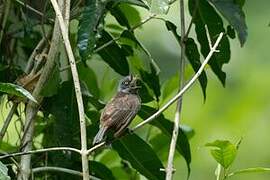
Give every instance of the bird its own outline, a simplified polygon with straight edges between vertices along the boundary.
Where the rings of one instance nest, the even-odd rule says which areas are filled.
[[[128,75],[120,81],[118,86],[118,90],[116,94],[106,105],[102,113],[101,113],[99,130],[94,139],[92,144],[95,145],[105,140],[108,132],[113,132],[114,138],[119,138],[123,133],[134,118],[139,110],[141,106],[141,101],[140,97],[138,93],[139,86],[137,86],[138,78],[132,75]]]

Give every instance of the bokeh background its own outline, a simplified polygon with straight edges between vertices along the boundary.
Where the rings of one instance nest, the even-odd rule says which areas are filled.
[[[243,139],[236,159],[230,171],[251,167],[270,167],[270,69],[270,29],[269,25],[270,21],[270,0],[262,0],[258,1],[246,0],[244,8],[248,30],[248,37],[245,46],[241,47],[237,39],[231,41],[231,59],[229,63],[222,68],[227,72],[226,87],[224,88],[213,73],[207,69],[208,78],[207,97],[205,102],[200,88],[197,82],[184,96],[182,117],[181,123],[191,126],[195,131],[195,136],[190,140],[192,153],[191,175],[190,180],[206,180],[215,179],[214,171],[215,171],[217,164],[211,156],[209,150],[204,145],[217,139],[228,140],[235,143],[242,137]],[[179,65],[180,49],[172,34],[168,32],[164,24],[157,20],[152,20],[136,31],[136,34],[150,52],[161,68],[160,78],[162,83],[169,79],[176,77]],[[107,88],[114,88],[111,94],[103,94],[104,100],[109,99],[115,91],[117,80],[119,76],[111,70],[110,72],[104,72],[105,63],[94,60],[90,62],[90,66],[97,73],[108,73],[113,85]],[[175,168],[176,168],[175,179],[185,179],[187,171],[184,160],[176,151]],[[235,176],[230,180],[270,180],[270,173],[255,173]],[[171,7],[168,15],[163,17],[179,25],[179,1]],[[165,161],[168,153],[168,145],[164,145],[158,154]],[[165,113],[166,117],[170,119],[174,117],[175,106],[171,106]],[[11,135],[9,136],[10,140],[15,142],[17,138],[13,133],[15,130],[13,125],[10,129]],[[1,107],[1,123],[6,114],[6,107]],[[140,14],[143,19],[149,15],[146,11],[140,9]],[[186,77],[189,78],[192,72],[191,68],[187,66],[187,72]],[[187,17],[187,25],[191,17]],[[111,163],[108,167],[114,167]],[[192,31],[191,36],[195,37]]]
[[[227,72],[226,87],[224,88],[215,76],[208,69],[207,73],[209,77],[206,102],[205,103],[198,83],[190,90],[185,94],[183,104],[183,112],[181,122],[190,126],[195,129],[196,135],[191,139],[192,159],[191,169],[192,167],[191,180],[206,180],[215,179],[214,171],[216,167],[216,163],[211,156],[208,148],[204,147],[205,143],[220,139],[229,140],[234,143],[243,138],[237,157],[231,168],[232,171],[243,168],[254,167],[270,167],[270,69],[270,29],[269,25],[270,19],[270,0],[265,0],[255,1],[247,0],[244,7],[248,29],[248,36],[246,44],[241,48],[237,39],[231,41],[231,59],[229,63],[222,68]],[[158,21],[153,20],[136,32],[158,62],[162,69],[161,76],[161,81],[170,78],[176,74],[180,53],[179,47],[172,35],[166,29],[163,24]],[[229,178],[233,180],[270,180],[270,173],[250,173]],[[175,163],[176,172],[175,179],[183,179],[186,175],[186,169],[184,160],[178,154]],[[175,3],[170,10],[168,15],[163,17],[179,25],[179,3]],[[175,107],[171,107],[165,114],[172,119]],[[145,17],[144,11],[140,16]],[[189,22],[188,16],[186,25]]]

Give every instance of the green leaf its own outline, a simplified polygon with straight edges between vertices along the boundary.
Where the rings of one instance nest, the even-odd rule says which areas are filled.
[[[0,160],[0,179],[3,180],[10,180],[10,177],[8,175],[8,169]]]
[[[245,21],[245,17],[244,13],[239,5],[234,2],[236,0],[207,0],[212,3],[215,7],[227,20],[233,27],[237,32],[238,36],[241,46],[243,46],[246,41],[248,33],[247,32],[247,26]]]
[[[232,164],[235,158],[237,153],[237,149],[236,146],[228,141],[224,140],[217,140],[211,143],[207,143],[205,146],[209,147],[213,147],[215,148],[211,150],[211,153],[215,160],[220,164],[226,169]]]
[[[77,65],[78,71],[79,76],[80,80],[85,82],[89,91],[92,95],[98,99],[99,97],[99,91],[97,79],[96,75],[92,69],[87,65],[88,66],[85,66],[81,63]]]
[[[201,65],[200,59],[200,55],[196,44],[192,38],[188,38],[185,42],[186,47],[185,50],[186,57],[187,57],[194,71],[197,72],[199,69]],[[180,37],[177,33],[177,27],[172,22],[168,21],[165,22],[168,31],[171,31],[178,42],[180,45],[181,39],[181,35]],[[207,81],[207,77],[205,71],[203,71],[201,75],[199,77],[199,83],[200,83],[204,98],[205,100],[206,98],[206,93]]]
[[[44,87],[41,92],[42,96],[46,97],[50,97],[56,94],[57,94],[58,90],[60,86],[60,75],[59,68],[56,66],[55,66],[50,76],[48,81],[44,84]]]
[[[131,134],[121,138],[121,139],[114,142],[113,142],[112,146],[118,153],[121,158],[130,162],[131,166],[147,178],[153,180],[160,180],[165,179],[165,174],[159,170],[162,168],[164,168],[161,161],[159,159],[155,153],[149,145],[136,135],[135,134]]]
[[[192,38],[188,38],[185,43],[186,47],[185,53],[194,71],[197,72],[199,69],[201,65],[200,59],[200,55],[196,44],[194,40]],[[203,71],[199,77],[199,82],[203,93],[204,99],[205,101],[206,97],[206,93],[207,81],[207,77],[205,71]]]
[[[161,95],[160,88],[159,76],[156,73],[154,66],[151,63],[150,65],[151,71],[150,73],[141,69],[139,69],[140,75],[142,79],[142,81],[143,81],[152,89],[155,95],[156,100],[158,103],[159,99],[160,95]]]
[[[15,84],[7,83],[0,83],[0,92],[6,93],[10,95],[13,95],[24,98],[27,98],[32,101],[36,103],[37,103],[37,102],[33,96],[32,96],[30,92],[29,92],[25,89],[22,87]]]
[[[170,4],[169,0],[151,0],[150,11],[151,13],[156,14],[167,14],[169,10],[169,2]]]
[[[141,0],[112,0],[116,3],[128,3],[129,4],[138,6],[143,7],[147,9],[149,9],[149,7]]]
[[[85,62],[86,58],[93,53],[96,41],[96,33],[98,33],[98,25],[101,20],[102,17],[103,19],[103,15],[105,12],[105,3],[104,5],[101,1],[93,0],[86,0],[85,2],[85,6],[82,13],[79,24],[78,37],[78,46],[80,54],[82,58],[82,61]]]
[[[256,168],[249,168],[238,170],[235,171],[229,174],[228,177],[240,174],[253,173],[257,173],[270,172],[270,168],[258,167],[254,167]]]
[[[190,173],[191,154],[190,147],[188,139],[182,129],[180,127],[179,132],[176,147],[177,151],[183,156],[186,162],[188,170],[188,177]],[[150,124],[160,129],[164,134],[170,138],[171,138],[171,134],[174,126],[173,122],[172,122],[165,118],[163,114],[162,114],[153,121]],[[138,114],[142,119],[146,119],[157,111],[153,108],[148,106],[142,105],[141,109]]]
[[[112,173],[112,171],[103,164],[95,161],[90,161],[90,171],[93,176],[100,178],[104,180],[115,180],[115,178]]]
[[[212,43],[214,43],[221,32],[225,32],[222,19],[217,13],[213,7],[205,0],[189,0],[189,10],[191,15],[196,15],[192,18],[195,24],[195,31],[197,36],[197,40],[199,41],[201,48],[201,54],[206,58],[210,50],[210,49],[206,32],[206,25],[209,32]],[[224,36],[223,37],[218,47],[219,53],[214,53],[210,60],[208,64],[209,64],[212,70],[216,75],[223,85],[225,87],[226,74],[222,71],[222,67],[224,64],[229,62],[230,58],[230,46],[229,42],[228,37]],[[198,13],[193,13],[196,9]],[[196,3],[198,5],[196,8]]]
[[[113,42],[113,43],[99,51],[98,53],[106,63],[108,63],[110,67],[111,67],[118,73],[124,76],[128,75],[129,73],[129,66],[126,57],[125,53],[116,42]],[[97,44],[100,46],[112,40],[113,40],[113,38],[108,32],[104,31],[102,31],[102,36],[99,40]]]
[[[113,7],[109,7],[109,9],[111,13],[115,18],[120,25],[126,27],[129,29],[133,26],[138,24],[142,21],[141,20],[140,14],[137,9],[130,5],[126,4],[120,4],[116,6],[114,5],[111,6]]]
[[[156,74],[157,76],[160,72],[160,69],[157,64],[156,62],[151,55],[151,54],[141,42],[137,40],[137,39],[133,32],[127,31],[129,30],[124,30],[121,35],[121,38],[122,42],[127,43],[127,44],[132,46],[139,47],[140,50],[147,55],[149,62],[153,67]]]

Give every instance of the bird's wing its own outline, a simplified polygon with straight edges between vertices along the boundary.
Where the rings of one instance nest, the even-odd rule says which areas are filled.
[[[106,126],[112,128],[116,130],[115,135],[117,137],[119,136],[130,123],[133,118],[134,118],[140,107],[140,101],[138,97],[134,95],[122,94],[118,94],[115,98],[111,99],[113,100],[107,104],[102,114],[101,118],[101,122],[103,126]]]

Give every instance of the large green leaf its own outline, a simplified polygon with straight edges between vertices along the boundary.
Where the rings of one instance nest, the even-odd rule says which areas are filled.
[[[118,153],[121,158],[125,160],[129,161],[133,168],[134,168],[143,175],[147,178],[153,180],[161,180],[165,179],[165,175],[164,172],[160,171],[161,168],[164,168],[161,161],[159,159],[155,153],[149,145],[136,135],[135,134],[131,134],[121,138],[121,139],[114,142],[113,142],[112,146]]]
[[[179,132],[176,147],[177,151],[183,156],[186,162],[188,169],[188,176],[190,173],[191,153],[188,139],[180,127]],[[174,124],[170,121],[163,116],[165,115],[161,115],[158,117],[153,121],[150,123],[160,129],[165,135],[171,138],[171,134],[173,130]],[[146,119],[157,111],[153,108],[148,106],[142,105],[141,109],[138,114],[141,118]]]
[[[111,67],[118,73],[124,76],[128,75],[129,73],[129,66],[127,61],[125,52],[120,47],[116,42],[113,42],[113,43],[99,51],[98,52],[98,53],[106,63],[108,63],[110,67]],[[104,31],[102,31],[102,36],[97,43],[99,47],[100,46],[108,42],[113,40],[113,38],[108,32]]]
[[[207,0],[209,1],[213,4],[220,13],[224,16],[237,32],[238,36],[241,46],[243,46],[246,40],[248,34],[247,31],[247,26],[245,21],[245,17],[244,13],[241,8],[236,2],[235,4],[235,0]]]
[[[37,102],[33,96],[32,96],[30,92],[29,92],[25,89],[22,87],[15,84],[7,83],[0,83],[0,92],[6,93],[10,95],[13,95],[24,98],[27,98],[32,101],[36,103],[37,103]]]
[[[100,163],[95,161],[90,161],[90,171],[93,176],[100,178],[103,180],[114,180],[115,178],[112,173],[112,171],[103,164]]]
[[[214,147],[215,148],[211,150],[211,153],[215,160],[222,166],[226,169],[232,164],[235,158],[237,153],[237,149],[235,145],[228,141],[224,140],[217,140],[211,143],[207,143],[206,146],[210,147]]]
[[[206,58],[210,50],[210,49],[206,32],[207,32],[206,28],[207,26],[212,43],[214,43],[221,32],[225,32],[222,19],[211,5],[205,0],[189,0],[189,10],[191,15],[194,15],[193,20],[195,24],[195,31],[199,42],[201,47],[201,54]],[[208,64],[209,64],[211,68],[223,85],[225,87],[226,74],[222,71],[222,67],[224,64],[229,62],[230,58],[230,46],[229,41],[227,36],[223,36],[218,47],[219,53],[214,53],[210,60]],[[198,5],[196,8],[196,4]],[[193,12],[196,11],[196,13]]]
[[[120,4],[116,6],[114,5],[112,5],[109,9],[111,13],[115,18],[120,25],[125,27],[128,29],[129,29],[133,26],[139,24],[141,21],[140,14],[136,8],[128,4]]]
[[[8,175],[8,169],[0,160],[0,179],[3,180],[10,180],[10,177]]]
[[[200,59],[200,55],[197,46],[192,38],[188,38],[184,43],[185,43],[185,54],[191,65],[194,71],[197,72],[199,69],[201,65]],[[178,35],[176,29],[178,28],[172,22],[168,21],[165,21],[168,31],[171,31],[176,39],[179,43],[180,45],[181,40],[181,36]],[[203,71],[201,75],[199,77],[199,83],[200,83],[204,98],[205,100],[206,96],[207,78],[205,71]]]
[[[91,55],[94,49],[96,41],[96,36],[98,29],[98,25],[105,12],[105,4],[102,3],[102,1],[94,0],[86,0],[85,3],[84,9],[81,16],[79,24],[78,39],[78,45],[79,51],[83,61],[84,62],[89,55]]]

